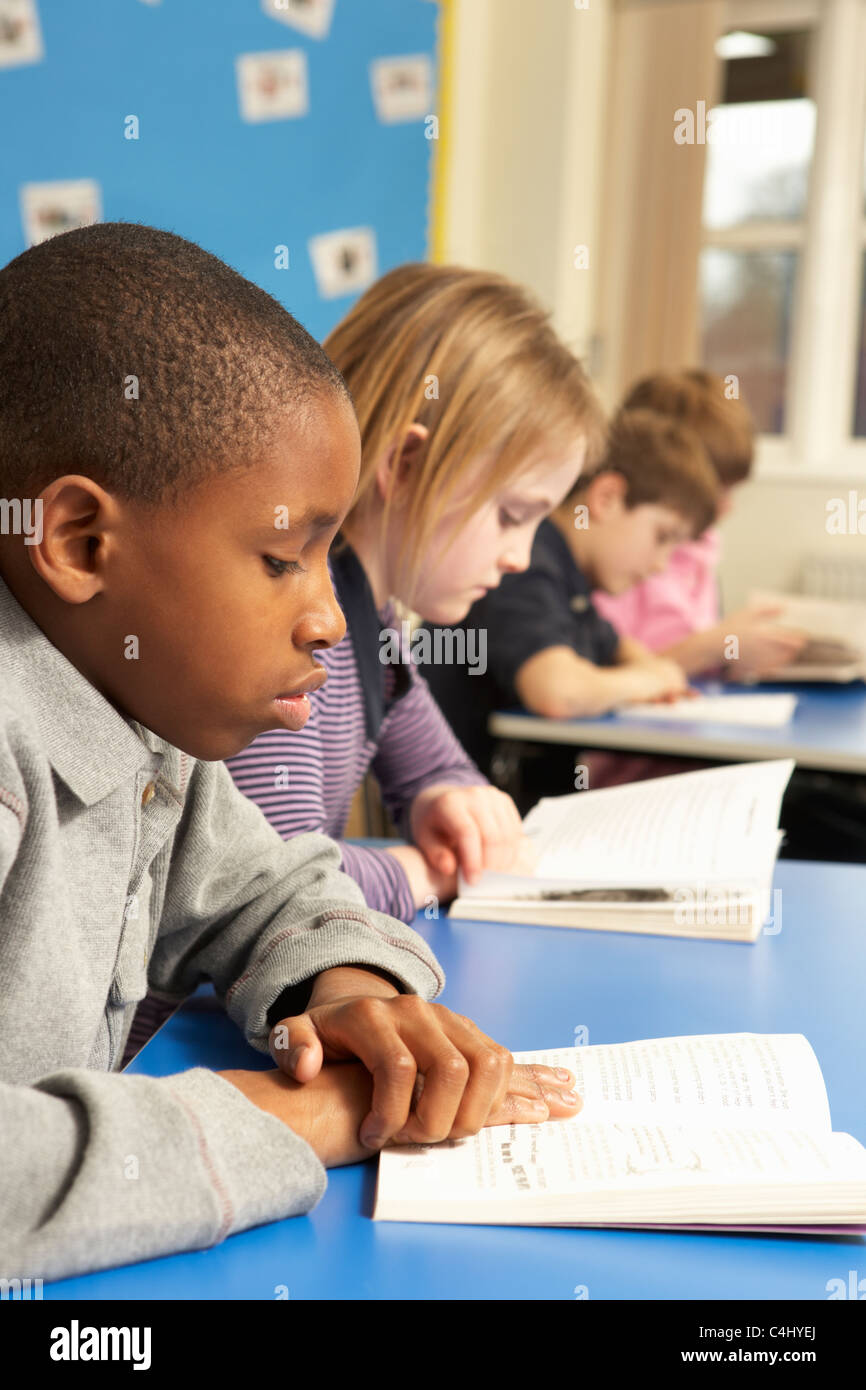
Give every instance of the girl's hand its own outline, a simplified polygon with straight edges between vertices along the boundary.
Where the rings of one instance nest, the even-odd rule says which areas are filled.
[[[306,1014],[281,1020],[270,1033],[269,1050],[279,1069],[301,1084],[317,1079],[324,1062],[361,1060],[373,1080],[372,1102],[361,1126],[360,1139],[369,1151],[378,1149],[388,1142],[427,1143],[474,1134],[485,1125],[540,1121],[574,1116],[581,1106],[580,1098],[568,1092],[573,1080],[572,1073],[543,1066],[516,1066],[509,1051],[485,1035],[471,1020],[413,995],[350,997],[308,1007]]]
[[[386,847],[386,852],[395,858],[401,865],[406,875],[416,909],[424,908],[432,897],[441,902],[448,902],[457,895],[457,878],[456,871],[449,874],[441,873],[435,869],[415,845],[395,845]]]
[[[437,784],[426,788],[414,798],[410,818],[411,838],[433,869],[439,874],[452,875],[459,869],[469,882],[474,882],[485,869],[507,872],[527,854],[520,815],[512,799],[505,793],[490,786],[457,787],[444,784]]]

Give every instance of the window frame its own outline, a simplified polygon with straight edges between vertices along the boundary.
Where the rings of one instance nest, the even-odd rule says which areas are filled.
[[[866,475],[866,439],[853,435],[857,353],[861,328],[859,315],[866,248],[866,209],[864,205],[864,151],[866,140],[866,0],[726,0],[723,30],[739,29],[768,32],[806,27],[814,31],[809,87],[816,106],[816,135],[804,219],[791,225],[773,221],[703,231],[702,245],[708,248],[752,250],[797,248],[800,253],[794,295],[786,406],[787,433],[757,437],[755,475],[761,479],[862,478]]]

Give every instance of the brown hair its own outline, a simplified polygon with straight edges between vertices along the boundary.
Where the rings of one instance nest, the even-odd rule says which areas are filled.
[[[580,362],[555,334],[547,315],[522,288],[494,273],[420,263],[403,265],[385,275],[363,295],[323,344],[352,392],[361,433],[362,461],[358,490],[350,513],[376,505],[376,471],[384,454],[403,439],[414,421],[430,430],[407,507],[398,558],[398,581],[407,597],[412,594],[431,537],[457,491],[467,463],[483,454],[492,456],[489,469],[463,511],[461,530],[504,482],[521,471],[542,447],[553,451],[573,448],[579,438],[587,440],[587,464],[594,467],[604,452],[604,415]],[[388,528],[391,497],[383,504],[382,529]]]
[[[725,380],[703,369],[683,369],[678,371],[660,372],[641,379],[628,392],[622,404],[622,410],[648,409],[673,418],[690,427],[700,436],[722,485],[728,487],[743,481],[750,475],[754,449],[754,426],[748,409],[742,400],[727,398]]]
[[[579,498],[593,479],[603,473],[615,472],[624,478],[626,485],[625,506],[631,508],[644,504],[664,505],[679,513],[691,522],[695,537],[703,533],[715,518],[719,499],[720,484],[706,449],[696,431],[670,418],[648,410],[621,410],[612,422],[607,456],[595,473],[580,480],[572,495]]]

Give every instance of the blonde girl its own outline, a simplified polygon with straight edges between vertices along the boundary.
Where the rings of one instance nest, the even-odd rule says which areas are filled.
[[[330,555],[331,576],[348,625],[346,638],[319,654],[328,682],[311,696],[309,717],[300,732],[268,731],[228,764],[237,783],[284,837],[315,829],[341,841],[344,869],[359,881],[369,905],[409,922],[425,902],[453,897],[458,869],[471,881],[485,868],[513,869],[524,851],[519,816],[510,797],[490,786],[458,744],[405,647],[402,619],[409,611],[436,625],[456,624],[504,574],[526,569],[536,527],[565,497],[582,469],[599,461],[605,444],[602,413],[580,363],[554,333],[547,316],[521,288],[494,273],[410,263],[385,275],[362,297],[324,343],[352,392],[361,433],[362,459],[358,491]],[[376,775],[387,810],[408,844],[371,848],[341,840],[353,796],[369,768]],[[395,635],[403,657],[394,661]],[[474,658],[484,654],[481,633]]]

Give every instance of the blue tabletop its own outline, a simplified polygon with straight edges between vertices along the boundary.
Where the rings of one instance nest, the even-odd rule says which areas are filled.
[[[517,709],[495,713],[490,720],[491,732],[500,737],[685,756],[740,760],[792,757],[802,766],[831,771],[866,772],[866,684],[860,681],[843,685],[791,685],[771,684],[744,687],[726,683],[700,682],[694,687],[706,693],[722,695],[747,691],[772,693],[787,692],[797,695],[797,705],[791,722],[780,728],[758,728],[720,723],[623,719],[613,714],[586,719],[550,720]]]
[[[570,1045],[578,1028],[592,1044],[656,1036],[738,1031],[803,1032],[815,1048],[827,1085],[834,1125],[865,1142],[863,984],[866,973],[866,866],[783,862],[777,865],[775,917],[782,930],[748,945],[585,931],[417,920],[449,976],[444,1001],[516,1051]],[[46,1298],[273,1299],[279,1285],[294,1299],[572,1299],[582,1286],[591,1298],[826,1299],[826,1281],[866,1269],[866,1242],[861,1236],[815,1237],[475,1227],[374,1223],[371,1218],[376,1161],[330,1172],[328,1190],[315,1212],[233,1236],[218,1247],[46,1285]],[[159,1076],[197,1065],[219,1068],[268,1066],[270,1062],[247,1046],[235,1027],[199,993],[151,1042],[129,1070]]]

